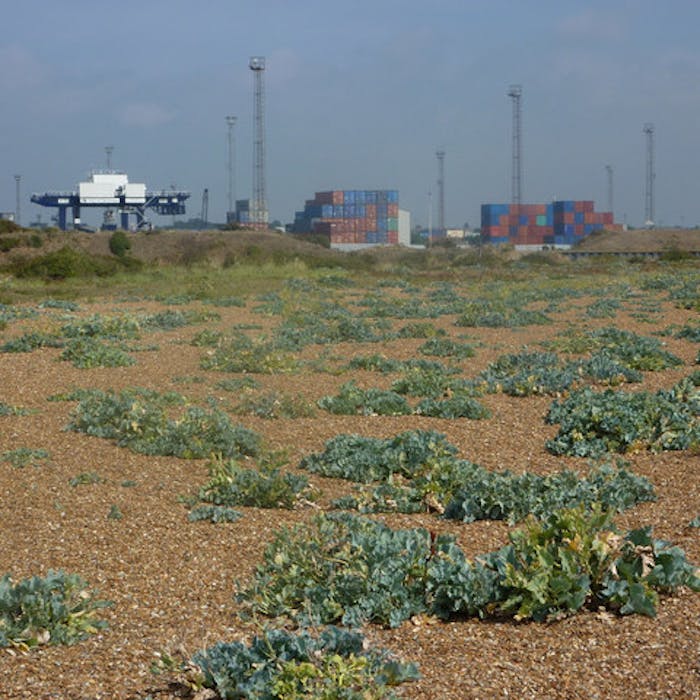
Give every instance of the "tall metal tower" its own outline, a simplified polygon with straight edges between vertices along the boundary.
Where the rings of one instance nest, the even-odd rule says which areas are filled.
[[[105,146],[106,158],[106,166],[107,170],[111,170],[112,166],[112,154],[114,150],[114,146]]]
[[[21,225],[21,202],[20,189],[21,175],[17,174],[14,177],[16,184],[16,199],[15,222],[17,225]]]
[[[614,202],[613,179],[614,171],[612,165],[607,164],[605,168],[607,175],[607,209],[610,213],[614,213]]]
[[[650,228],[654,228],[655,213],[654,190],[655,173],[654,160],[654,125],[651,123],[646,123],[643,128],[646,138],[646,176],[645,199],[645,225]]]
[[[237,121],[237,116],[226,116],[226,121],[228,128],[228,201],[227,222],[232,222],[235,218],[235,183],[234,148],[235,144],[234,135],[234,128]]]
[[[512,101],[512,195],[511,200],[513,205],[520,205],[522,201],[522,133],[521,108],[522,86],[517,84],[509,86],[508,95]]]
[[[445,204],[444,181],[444,165],[445,151],[441,150],[436,151],[436,155],[438,162],[438,177],[437,181],[438,191],[438,228],[441,236],[445,231]]]
[[[250,57],[249,66],[254,75],[254,132],[253,155],[253,195],[250,204],[250,220],[256,228],[265,228],[268,222],[268,213],[266,195],[265,166],[265,141],[264,118],[264,82],[265,58],[260,56]]]

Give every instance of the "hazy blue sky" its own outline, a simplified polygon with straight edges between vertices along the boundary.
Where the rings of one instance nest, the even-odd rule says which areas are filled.
[[[223,220],[227,199],[226,114],[237,115],[236,191],[239,199],[251,195],[253,78],[247,62],[252,55],[266,56],[267,189],[271,216],[287,223],[315,191],[339,188],[398,188],[402,207],[411,210],[414,223],[427,223],[428,190],[436,191],[436,148],[445,149],[447,225],[478,224],[480,203],[509,201],[511,194],[511,103],[506,91],[511,83],[523,84],[523,202],[543,202],[553,199],[595,199],[600,211],[607,203],[605,164],[614,166],[616,218],[637,226],[644,218],[645,151],[644,122],[653,122],[656,130],[656,214],[661,224],[700,224],[700,3],[696,0],[420,0],[118,0],[8,0],[4,3],[0,41],[0,210],[15,209],[15,173],[22,174],[22,222],[50,213],[28,203],[30,192],[73,188],[91,169],[105,167],[105,146],[114,145],[113,164],[152,189],[175,185],[193,192],[187,216],[199,214],[202,189],[210,188],[210,220]]]

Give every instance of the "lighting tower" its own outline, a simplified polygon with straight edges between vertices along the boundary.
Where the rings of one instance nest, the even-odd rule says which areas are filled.
[[[21,214],[20,207],[21,203],[20,190],[21,175],[17,174],[14,177],[16,184],[16,200],[15,221],[17,225],[21,225]]]
[[[605,168],[607,175],[607,209],[610,213],[614,213],[613,181],[614,171],[612,165],[607,164]]]
[[[254,75],[254,127],[253,160],[253,195],[250,204],[250,215],[251,221],[256,228],[265,228],[268,222],[268,216],[265,181],[265,142],[264,119],[264,82],[265,58],[260,56],[250,57],[249,66]]]
[[[103,230],[110,230],[115,227],[116,229],[114,212],[112,209],[105,209],[103,217]],[[112,168],[112,154],[115,146],[110,145],[105,147],[106,157],[106,167],[108,172],[111,172]]]
[[[655,167],[654,169],[654,125],[651,123],[646,123],[643,128],[643,132],[646,134],[646,177],[645,200],[645,225],[650,228],[654,227],[655,210],[654,195]]]
[[[512,204],[519,206],[522,202],[522,154],[521,131],[521,109],[522,85],[510,85],[507,95],[512,99]]]
[[[226,116],[226,121],[228,128],[228,205],[227,222],[232,222],[235,218],[235,179],[234,156],[234,149],[235,143],[234,138],[234,128],[237,121],[237,116]]]
[[[111,166],[112,162],[111,158],[114,150],[114,146],[107,146],[105,147],[106,157],[106,166],[108,171],[111,171]]]
[[[438,178],[437,182],[438,188],[438,228],[441,235],[445,233],[445,207],[444,184],[444,163],[445,151],[439,150],[435,153],[438,160]]]

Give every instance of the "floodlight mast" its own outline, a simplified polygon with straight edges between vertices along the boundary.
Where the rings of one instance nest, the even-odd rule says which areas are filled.
[[[266,228],[268,221],[268,213],[266,197],[265,158],[264,99],[264,85],[265,57],[259,56],[250,57],[249,66],[254,75],[254,132],[253,155],[253,194],[250,206],[250,213],[251,223],[257,228]]]
[[[645,225],[649,228],[655,227],[655,208],[654,193],[655,177],[654,150],[654,135],[655,131],[654,124],[650,123],[646,123],[643,128],[646,138],[646,176],[645,199]]]
[[[517,84],[509,86],[508,95],[512,101],[512,193],[511,200],[513,205],[519,206],[522,202],[522,125],[521,108],[522,86]]]
[[[230,221],[234,213],[235,199],[235,169],[234,164],[235,144],[234,128],[238,117],[230,115],[225,117],[228,128],[228,210],[227,221]]]
[[[607,175],[607,208],[609,212],[614,214],[614,198],[613,183],[614,171],[613,166],[608,164],[605,168]]]
[[[438,178],[437,182],[438,188],[438,228],[441,235],[445,233],[445,204],[444,181],[444,166],[445,150],[437,150],[436,155],[438,162]]]

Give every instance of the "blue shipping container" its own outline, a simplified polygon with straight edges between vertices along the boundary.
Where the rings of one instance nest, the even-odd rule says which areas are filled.
[[[344,193],[344,202],[346,205],[349,204],[354,204],[356,201],[356,192],[353,190],[345,190]]]
[[[399,194],[398,190],[389,190],[387,193],[387,199],[388,203],[393,203],[395,204],[399,202]]]

